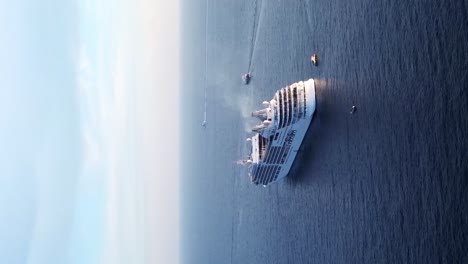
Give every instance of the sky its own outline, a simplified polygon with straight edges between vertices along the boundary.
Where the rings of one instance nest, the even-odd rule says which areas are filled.
[[[178,164],[179,138],[179,10],[178,1],[122,0],[80,0],[72,1],[50,0],[39,1],[29,0],[10,1],[0,0],[0,259],[5,263],[179,263],[179,168]]]

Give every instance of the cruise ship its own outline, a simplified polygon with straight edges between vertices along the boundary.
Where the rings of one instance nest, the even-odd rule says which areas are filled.
[[[250,179],[253,184],[266,186],[287,176],[295,159],[304,137],[313,118],[313,114],[316,108],[315,89],[315,84],[313,79],[292,84],[277,91],[272,100],[263,102],[263,109],[253,112],[252,116],[260,119],[261,123],[251,130],[256,134],[247,140],[251,146],[248,158],[239,162],[248,166],[249,175]]]

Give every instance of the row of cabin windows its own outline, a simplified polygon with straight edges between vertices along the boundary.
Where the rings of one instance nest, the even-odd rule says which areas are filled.
[[[284,163],[283,157],[285,152],[286,153],[286,155],[289,150],[289,146],[283,146],[285,145],[281,146],[271,146],[268,150],[264,160],[263,161],[268,164],[280,164]]]
[[[305,112],[305,96],[304,99],[304,103],[302,107],[298,107],[300,104],[298,99],[297,86],[292,88],[287,88],[280,90],[279,96],[278,96],[280,120],[279,121],[279,128],[281,128],[296,122],[298,119],[303,117]],[[285,110],[287,105],[287,110],[287,114]]]
[[[268,143],[267,139],[259,135],[258,145],[259,153],[259,159],[262,160],[264,154],[267,147]]]
[[[303,111],[305,107],[305,105],[299,108],[298,107],[299,103],[297,89],[295,86],[293,89],[294,107],[296,109],[295,113],[295,117],[298,118],[302,118],[303,116]]]
[[[279,166],[273,166],[269,165],[271,166],[263,166],[258,170],[258,174],[255,175],[254,183],[257,184],[261,184],[266,185],[271,182],[277,180],[281,167]]]

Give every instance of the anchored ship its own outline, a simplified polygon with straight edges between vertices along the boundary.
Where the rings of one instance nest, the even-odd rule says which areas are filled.
[[[260,184],[265,187],[274,182],[287,176],[295,159],[304,137],[313,118],[313,114],[316,108],[315,91],[315,84],[313,79],[292,84],[277,91],[272,100],[263,102],[263,109],[253,112],[252,116],[260,119],[261,123],[251,130],[256,134],[247,140],[251,146],[248,158],[238,162],[241,164],[247,165],[251,182],[256,185]]]

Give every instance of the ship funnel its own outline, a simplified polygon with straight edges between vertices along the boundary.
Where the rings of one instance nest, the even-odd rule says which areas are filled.
[[[256,111],[252,112],[251,116],[254,117],[256,117],[263,121],[263,120],[267,119],[267,113],[268,109],[266,108],[264,109],[263,109]]]
[[[252,132],[258,132],[264,129],[266,127],[263,123],[259,125],[258,125],[253,128],[252,127]]]
[[[262,104],[264,108],[266,108],[270,106],[269,102],[265,101],[264,100]]]

